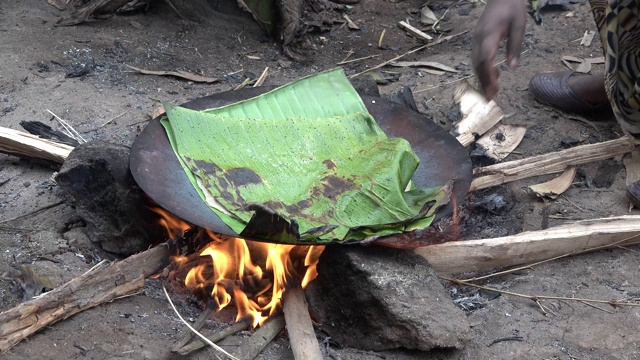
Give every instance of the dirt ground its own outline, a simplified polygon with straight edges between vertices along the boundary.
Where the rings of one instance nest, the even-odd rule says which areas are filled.
[[[42,0],[0,2],[0,125],[20,130],[20,120],[38,120],[58,128],[47,109],[69,121],[87,140],[100,139],[129,146],[150,117],[156,99],[177,103],[235,87],[245,74],[259,75],[266,66],[271,70],[265,84],[281,84],[334,66],[353,50],[352,59],[372,55],[376,57],[344,66],[348,74],[357,72],[412,49],[417,43],[395,24],[416,15],[422,0],[362,0],[348,14],[362,29],[356,32],[338,24],[330,31],[309,34],[309,64],[296,64],[283,56],[278,44],[264,36],[250,16],[219,0],[219,16],[205,24],[180,19],[163,1],[154,1],[148,12],[117,16],[72,27],[53,26],[62,13]],[[376,353],[332,347],[324,353],[334,359],[640,359],[640,307],[596,309],[577,302],[546,301],[553,314],[544,315],[535,304],[524,299],[501,296],[467,312],[474,339],[462,350],[422,352],[400,350]],[[27,264],[59,285],[88,270],[100,257],[85,246],[77,234],[81,222],[50,178],[58,168],[0,154],[0,310],[7,310],[23,300],[19,264]],[[521,66],[513,71],[502,66],[501,91],[496,100],[508,116],[505,122],[528,125],[528,132],[520,147],[506,159],[511,160],[562,149],[561,141],[570,137],[583,144],[617,138],[622,132],[607,114],[591,124],[576,120],[536,103],[526,89],[530,76],[537,72],[563,69],[561,56],[595,57],[602,55],[597,39],[588,47],[578,45],[584,32],[595,28],[587,4],[545,13],[541,26],[529,20]],[[91,309],[43,330],[1,356],[6,359],[175,359],[168,349],[186,330],[171,310],[156,281],[149,281],[144,293]],[[576,220],[629,214],[625,193],[625,171],[619,159],[580,166],[581,178],[558,199],[541,201],[527,191],[526,186],[546,179],[530,179],[469,195],[469,204],[496,192],[513,205],[512,210],[495,215],[477,208],[465,225],[464,239],[494,237],[553,226]],[[485,284],[514,292],[610,300],[640,296],[640,248],[629,247],[567,258],[524,271],[489,279]],[[470,63],[471,38],[468,34],[405,58],[442,62],[460,71],[439,76],[408,68],[384,68],[401,76],[398,81],[380,87],[381,93],[392,93],[406,84],[412,88],[421,111],[446,128],[457,116],[453,98],[454,80],[472,74]],[[463,1],[434,3],[433,9],[439,17],[446,13],[442,27],[453,34],[472,29],[484,6]],[[174,78],[135,74],[124,65],[156,70],[184,70],[224,79],[216,84],[197,84]],[[259,358],[263,359],[292,359],[286,336],[281,336]],[[186,295],[174,294],[184,317],[195,319],[201,310]],[[454,299],[475,295],[478,291],[446,285]],[[520,340],[491,344],[494,340],[518,335]],[[377,45],[381,32],[386,29],[382,50]],[[206,350],[188,358],[210,358]],[[584,185],[599,180],[598,187]],[[214,328],[220,324],[212,322],[206,326]]]

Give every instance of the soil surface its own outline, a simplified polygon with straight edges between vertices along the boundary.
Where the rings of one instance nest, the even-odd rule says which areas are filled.
[[[130,146],[157,106],[153,99],[178,103],[236,87],[244,78],[259,75],[266,66],[270,70],[265,85],[281,84],[334,66],[344,58],[374,57],[343,66],[349,75],[408,51],[420,44],[396,25],[407,18],[415,25],[422,1],[363,0],[349,11],[349,16],[361,29],[353,31],[339,23],[309,35],[306,43],[308,62],[302,65],[285,58],[278,43],[266,37],[250,16],[237,9],[232,2],[220,1],[216,18],[202,22],[181,19],[164,1],[153,2],[147,11],[95,20],[73,27],[53,26],[63,14],[43,0],[3,1],[0,11],[0,125],[21,130],[19,122],[36,120],[60,128],[47,109],[68,121],[87,140],[99,139]],[[489,301],[482,293],[482,301],[467,310],[474,338],[463,350],[420,352],[400,350],[375,353],[337,347],[329,341],[322,344],[327,359],[640,359],[640,307],[613,308],[605,304],[599,309],[578,302],[546,301],[547,315],[529,300],[503,295]],[[57,286],[85,272],[105,255],[91,249],[81,237],[82,222],[51,179],[58,167],[0,154],[0,310],[8,309],[24,301],[23,280],[18,267],[26,263]],[[529,78],[536,72],[563,70],[561,56],[594,57],[603,55],[597,37],[589,47],[579,45],[585,31],[596,29],[587,4],[545,12],[540,26],[529,20],[521,64],[515,71],[501,65],[501,91],[496,100],[508,116],[504,122],[528,126],[527,136],[507,161],[562,149],[562,142],[570,138],[579,144],[594,143],[619,137],[623,133],[610,115],[600,115],[587,121],[552,110],[535,102],[527,90]],[[160,280],[150,280],[143,293],[91,309],[51,326],[13,348],[3,359],[152,359],[175,358],[169,348],[187,331],[172,311],[160,289]],[[625,170],[620,159],[581,165],[574,185],[556,200],[539,200],[526,186],[548,180],[544,178],[529,179],[469,194],[470,214],[464,225],[464,239],[495,237],[554,226],[576,220],[639,213],[630,210],[625,195]],[[488,279],[485,284],[518,293],[611,300],[640,296],[640,248],[628,247],[567,258],[508,275]],[[459,72],[434,75],[418,69],[385,67],[383,75],[399,79],[379,87],[382,94],[390,94],[405,86],[411,87],[420,110],[447,129],[458,116],[452,93],[457,80],[472,74],[470,63],[471,39],[469,33],[408,56],[404,60],[429,60],[455,67]],[[452,34],[471,30],[485,5],[479,2],[435,2],[432,7],[437,16],[444,16],[440,28]],[[214,84],[198,84],[176,78],[137,74],[124,65],[153,70],[182,70],[222,79]],[[279,336],[259,358],[264,359],[293,359],[286,336]],[[201,310],[188,294],[174,289],[172,295],[186,319],[196,319]],[[489,212],[470,205],[492,194],[502,195],[509,205],[506,212]],[[454,300],[477,295],[478,291],[444,283]],[[206,325],[214,330],[227,320],[223,314]],[[212,357],[206,350],[187,357],[196,359]],[[602,65],[594,65],[593,71],[602,71]],[[382,48],[377,45],[383,30]]]

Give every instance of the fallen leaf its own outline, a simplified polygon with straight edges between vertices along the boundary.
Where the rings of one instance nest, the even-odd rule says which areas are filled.
[[[587,74],[590,73],[591,69],[591,63],[587,61],[586,61],[579,63],[575,70],[576,72],[581,73]]]
[[[502,160],[512,152],[520,143],[524,137],[526,130],[526,126],[520,126],[504,124],[498,124],[483,135],[476,143],[482,150],[485,155],[498,161]]]
[[[566,191],[571,185],[575,176],[576,172],[576,167],[569,167],[558,177],[544,183],[529,186],[530,189],[535,192],[538,196],[542,197],[546,197],[554,199],[559,195]]]
[[[172,71],[162,71],[146,70],[127,65],[124,65],[131,69],[143,74],[151,75],[168,76],[172,76],[177,77],[196,82],[207,83],[212,83],[220,81],[216,78],[207,77],[195,74],[180,70]]]
[[[581,73],[589,73],[591,70],[591,64],[602,64],[605,62],[604,57],[590,58],[579,58],[574,56],[566,55],[561,58],[564,65],[568,67],[570,70]],[[576,66],[575,70],[571,63],[578,63],[577,68]]]
[[[441,70],[437,70],[426,68],[420,70],[422,71],[431,74],[440,76],[441,75],[445,74],[446,72]]]
[[[131,20],[130,23],[131,26],[137,29],[143,29],[144,27],[140,22],[133,20]]]
[[[429,26],[435,24],[439,21],[435,15],[431,9],[426,5],[424,5],[421,10],[421,16],[420,20],[421,24]]]
[[[437,62],[429,61],[400,61],[396,62],[393,62],[389,65],[400,67],[421,67],[430,68],[447,72],[458,73],[459,71],[454,68]]]
[[[569,62],[579,63],[584,62],[584,59],[569,55],[564,55],[563,57],[562,55],[562,60],[565,60]]]

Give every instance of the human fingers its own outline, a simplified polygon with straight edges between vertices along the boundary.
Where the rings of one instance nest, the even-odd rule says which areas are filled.
[[[513,68],[519,65],[521,51],[523,46],[525,31],[527,17],[523,9],[522,11],[517,11],[512,20],[508,30],[507,51],[507,63],[509,67]]]
[[[498,80],[499,72],[493,65],[495,59],[500,37],[495,35],[485,37],[473,42],[477,45],[473,47],[472,54],[472,58],[474,69],[482,91],[488,100],[492,99],[498,91]]]

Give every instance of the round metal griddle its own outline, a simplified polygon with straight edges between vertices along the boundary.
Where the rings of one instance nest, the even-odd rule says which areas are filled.
[[[430,187],[439,186],[454,178],[455,180],[452,192],[457,204],[461,203],[470,186],[472,174],[472,165],[466,149],[452,136],[428,118],[401,105],[377,97],[361,96],[371,114],[388,137],[400,137],[406,139],[411,145],[421,162],[412,179],[417,187]],[[173,150],[158,117],[152,120],[133,143],[130,160],[130,169],[137,183],[148,196],[159,204],[164,209],[193,224],[224,235],[239,236],[218,217],[201,198],[189,180]],[[181,105],[195,110],[203,110],[223,106],[257,96],[274,88],[272,87],[260,87],[224,92],[193,100]],[[453,208],[451,204],[438,210],[437,219],[451,214]]]

